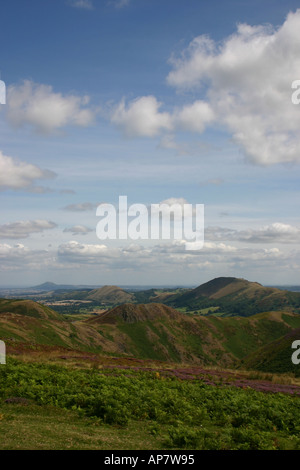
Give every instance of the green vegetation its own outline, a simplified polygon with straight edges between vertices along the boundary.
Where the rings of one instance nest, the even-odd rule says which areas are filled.
[[[62,315],[48,307],[30,300],[0,299],[0,337],[7,343],[8,365],[0,367],[0,432],[6,437],[0,443],[0,449],[256,449],[300,449],[300,405],[299,386],[300,368],[291,362],[291,341],[300,338],[300,317],[297,313],[297,299],[283,291],[269,290],[258,284],[232,278],[220,278],[194,290],[152,290],[141,292],[130,302],[115,306],[111,296],[117,293],[120,299],[136,295],[111,286],[87,292],[95,297],[106,296],[105,307],[99,299],[65,304],[72,314]],[[285,304],[285,308],[247,315],[265,306],[277,306]],[[175,300],[180,304],[183,297],[190,302],[175,309],[165,304]],[[146,304],[136,304],[137,299],[144,300]],[[234,314],[242,308],[242,316]]]
[[[204,310],[205,315],[182,312],[160,303],[138,304],[123,304],[108,310],[100,310],[98,314],[61,315],[45,306],[29,300],[0,300],[0,337],[16,350],[42,345],[97,353],[101,351],[108,355],[125,356],[181,363],[190,363],[228,367],[237,367],[243,359],[247,365],[247,357],[261,348],[283,337],[296,328],[300,328],[300,315],[284,311],[260,313],[249,317],[221,317],[218,310],[215,314],[209,314],[209,310]],[[284,366],[288,372],[291,361],[286,352]],[[19,348],[18,343],[24,343]],[[273,365],[271,371],[275,371]]]
[[[248,356],[245,361],[245,366],[249,368],[272,373],[293,373],[295,377],[300,377],[300,370],[299,365],[293,364],[291,357],[294,351],[291,347],[294,340],[300,340],[300,328],[293,330],[276,340],[263,346]]]
[[[135,430],[143,429],[142,438],[149,437],[148,448],[159,449],[300,449],[300,402],[298,397],[274,393],[264,393],[249,389],[245,390],[232,387],[206,385],[199,381],[187,381],[163,377],[155,370],[146,372],[116,369],[104,370],[95,368],[75,370],[60,366],[35,363],[24,363],[10,359],[5,367],[0,367],[0,433],[6,437],[1,441],[0,448],[18,448],[18,443],[13,444],[20,430],[20,422],[27,430],[25,448],[30,448],[40,436],[49,436],[50,441],[44,445],[54,448],[111,448],[111,444],[105,436],[109,436],[108,429],[113,428],[112,442],[116,439],[116,432],[120,435],[123,448],[140,448],[136,441],[139,437]],[[64,432],[62,443],[55,439],[50,424],[56,420],[55,429],[59,437]],[[125,435],[130,436],[125,445]],[[43,448],[43,443],[39,442],[38,448]],[[34,430],[31,444],[31,430]],[[81,442],[79,435],[83,430]],[[11,421],[13,426],[6,426]]]
[[[176,308],[184,307],[189,311],[196,310],[211,309],[219,307],[219,314],[234,316],[249,316],[266,311],[288,309],[296,313],[300,312],[300,292],[291,292],[275,288],[265,287],[258,283],[232,277],[220,277],[210,281],[184,293],[175,295],[166,300],[166,303]]]
[[[77,411],[68,410],[48,405],[39,406],[31,402],[25,404],[15,402],[11,403],[0,403],[0,431],[2,438],[0,442],[0,450],[122,450],[126,449],[141,450],[153,449],[161,446],[162,439],[153,436],[151,422],[135,422],[133,426],[122,427],[109,425],[104,423],[100,424],[99,419],[81,416]]]

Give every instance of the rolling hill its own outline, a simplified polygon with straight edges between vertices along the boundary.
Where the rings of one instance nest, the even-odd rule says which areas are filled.
[[[103,304],[118,304],[122,303],[129,302],[135,297],[131,294],[116,286],[104,286],[93,290],[86,295],[86,300],[91,300],[98,301]]]
[[[181,307],[186,307],[190,309],[198,309],[212,307],[219,307],[219,311],[227,315],[232,315],[247,316],[262,312],[286,309],[295,312],[300,312],[300,293],[269,287],[265,287],[256,282],[251,282],[244,279],[229,277],[219,277],[185,293],[173,296],[165,301],[166,303],[176,308]]]
[[[244,367],[270,371],[282,364],[282,370],[291,370],[291,338],[298,335],[294,331],[300,328],[300,316],[287,310],[265,312],[246,317],[236,316],[221,317],[210,315],[187,315],[169,306],[158,303],[138,304],[126,303],[84,320],[70,321],[50,308],[30,300],[16,300],[0,299],[0,338],[7,343],[8,351],[17,351],[37,349],[48,347],[66,349],[104,355],[155,360],[182,364],[215,365],[221,367]],[[218,292],[226,286],[220,285]],[[210,291],[212,296],[216,291]]]
[[[4,314],[18,314],[23,316],[27,316],[40,319],[55,320],[62,320],[59,314],[50,308],[46,306],[31,300],[22,300],[0,299],[0,314],[2,319]]]
[[[8,350],[32,350],[47,346],[62,348],[68,348],[85,351],[95,350],[102,350],[101,344],[106,342],[104,338],[100,338],[96,331],[86,326],[83,329],[80,324],[76,325],[67,321],[64,317],[48,307],[31,300],[14,300],[0,299],[0,339],[5,341],[8,346]]]
[[[264,345],[290,332],[295,326],[300,327],[300,316],[289,312],[271,312],[258,314],[250,317],[227,317],[221,318],[213,316],[189,316],[175,310],[163,304],[153,303],[149,304],[126,304],[118,306],[93,318],[86,320],[86,323],[94,327],[99,333],[110,338],[120,345],[122,352],[136,357],[157,359],[165,361],[208,364],[212,364],[224,366],[236,366],[249,355]]]

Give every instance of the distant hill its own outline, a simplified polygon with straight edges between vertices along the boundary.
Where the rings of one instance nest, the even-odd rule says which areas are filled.
[[[85,299],[88,300],[98,301],[104,304],[111,304],[113,305],[122,303],[129,302],[134,298],[134,295],[125,291],[117,286],[104,286],[93,290],[89,292]]]
[[[229,277],[219,277],[185,293],[174,296],[167,300],[166,303],[175,307],[186,307],[192,309],[203,308],[213,306],[218,306],[221,311],[229,315],[236,315],[247,316],[266,311],[280,310],[284,308],[296,312],[300,312],[300,293],[283,290],[277,288],[265,287],[256,282],[251,282],[244,279]]]
[[[92,289],[96,286],[78,285],[74,285],[58,284],[51,282],[45,282],[45,283],[29,288],[28,290],[38,291],[45,292],[49,291],[68,290],[73,290]],[[21,289],[24,290],[26,289]]]

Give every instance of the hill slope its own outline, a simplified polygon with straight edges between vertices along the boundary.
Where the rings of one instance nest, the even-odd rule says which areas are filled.
[[[220,318],[212,316],[188,316],[162,304],[154,303],[150,304],[123,304],[86,321],[90,325],[100,332],[119,344],[124,353],[143,358],[150,358],[168,361],[223,365],[234,365],[265,344],[269,343],[292,330],[296,325],[300,328],[300,315],[284,312],[272,312],[255,315],[248,318],[238,317],[230,317]]]
[[[59,314],[47,306],[43,305],[31,300],[18,300],[4,299],[0,299],[0,315],[7,314],[19,314],[35,318],[59,320],[60,318]]]
[[[257,350],[245,359],[245,367],[266,372],[277,373],[287,373],[291,372],[295,374],[296,377],[300,377],[300,370],[299,365],[292,362],[292,355],[295,350],[291,347],[293,342],[296,340],[300,340],[300,328],[293,329],[285,335],[262,347]]]
[[[64,317],[48,307],[40,304],[31,300],[14,300],[0,299],[0,339],[5,341],[11,348],[16,349],[21,348],[32,349],[42,346],[46,346],[75,349],[76,350],[100,352],[103,348],[117,352],[119,348],[114,348],[98,333],[87,325],[82,326],[79,322],[75,324],[67,321]]]
[[[289,351],[289,355],[279,356],[279,362],[287,361],[290,366],[291,349],[290,334],[296,329],[300,329],[300,315],[284,311],[262,313],[247,317],[188,316],[168,306],[159,303],[145,304],[123,304],[87,320],[75,321],[67,321],[65,317],[44,306],[32,301],[14,301],[3,299],[0,303],[0,338],[6,342],[9,350],[35,349],[48,346],[95,353],[106,355],[122,356],[156,360],[178,363],[206,365],[216,365],[220,367],[239,367],[244,360],[248,367],[256,368],[257,362],[264,357],[269,358],[272,351],[277,354],[285,337],[284,345]],[[275,365],[265,360],[264,370],[270,370]],[[268,350],[266,345],[271,345]]]
[[[116,323],[119,321],[123,321],[127,323],[135,323],[145,321],[170,320],[171,319],[178,321],[185,317],[174,309],[163,304],[151,303],[149,304],[126,304],[117,306],[110,310],[101,314],[97,317],[88,321],[94,324],[99,323]]]
[[[232,277],[220,277],[212,280],[202,285],[183,294],[174,296],[165,302],[175,307],[187,307],[191,309],[203,308],[212,306],[219,307],[220,311],[226,314],[231,315],[249,316],[261,312],[272,310],[291,309],[289,311],[300,312],[300,293],[287,291],[269,287],[265,287],[258,283]]]
[[[134,298],[133,294],[128,293],[122,289],[116,286],[104,286],[93,290],[86,296],[86,300],[91,300],[98,301],[104,304],[117,304],[122,303],[129,302]]]

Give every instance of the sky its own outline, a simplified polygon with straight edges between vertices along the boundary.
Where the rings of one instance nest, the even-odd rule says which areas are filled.
[[[298,1],[188,0],[3,0],[1,4],[0,55],[0,77],[6,88],[6,102],[0,106],[0,286],[32,286],[48,281],[67,284],[118,285],[197,285],[219,276],[236,276],[267,285],[300,285],[299,163],[300,158],[300,81],[300,6]],[[97,235],[97,206],[106,203],[118,208],[119,196],[127,196],[128,205],[142,204],[148,209],[153,204],[204,205],[204,246],[190,251],[186,239],[100,239]]]

